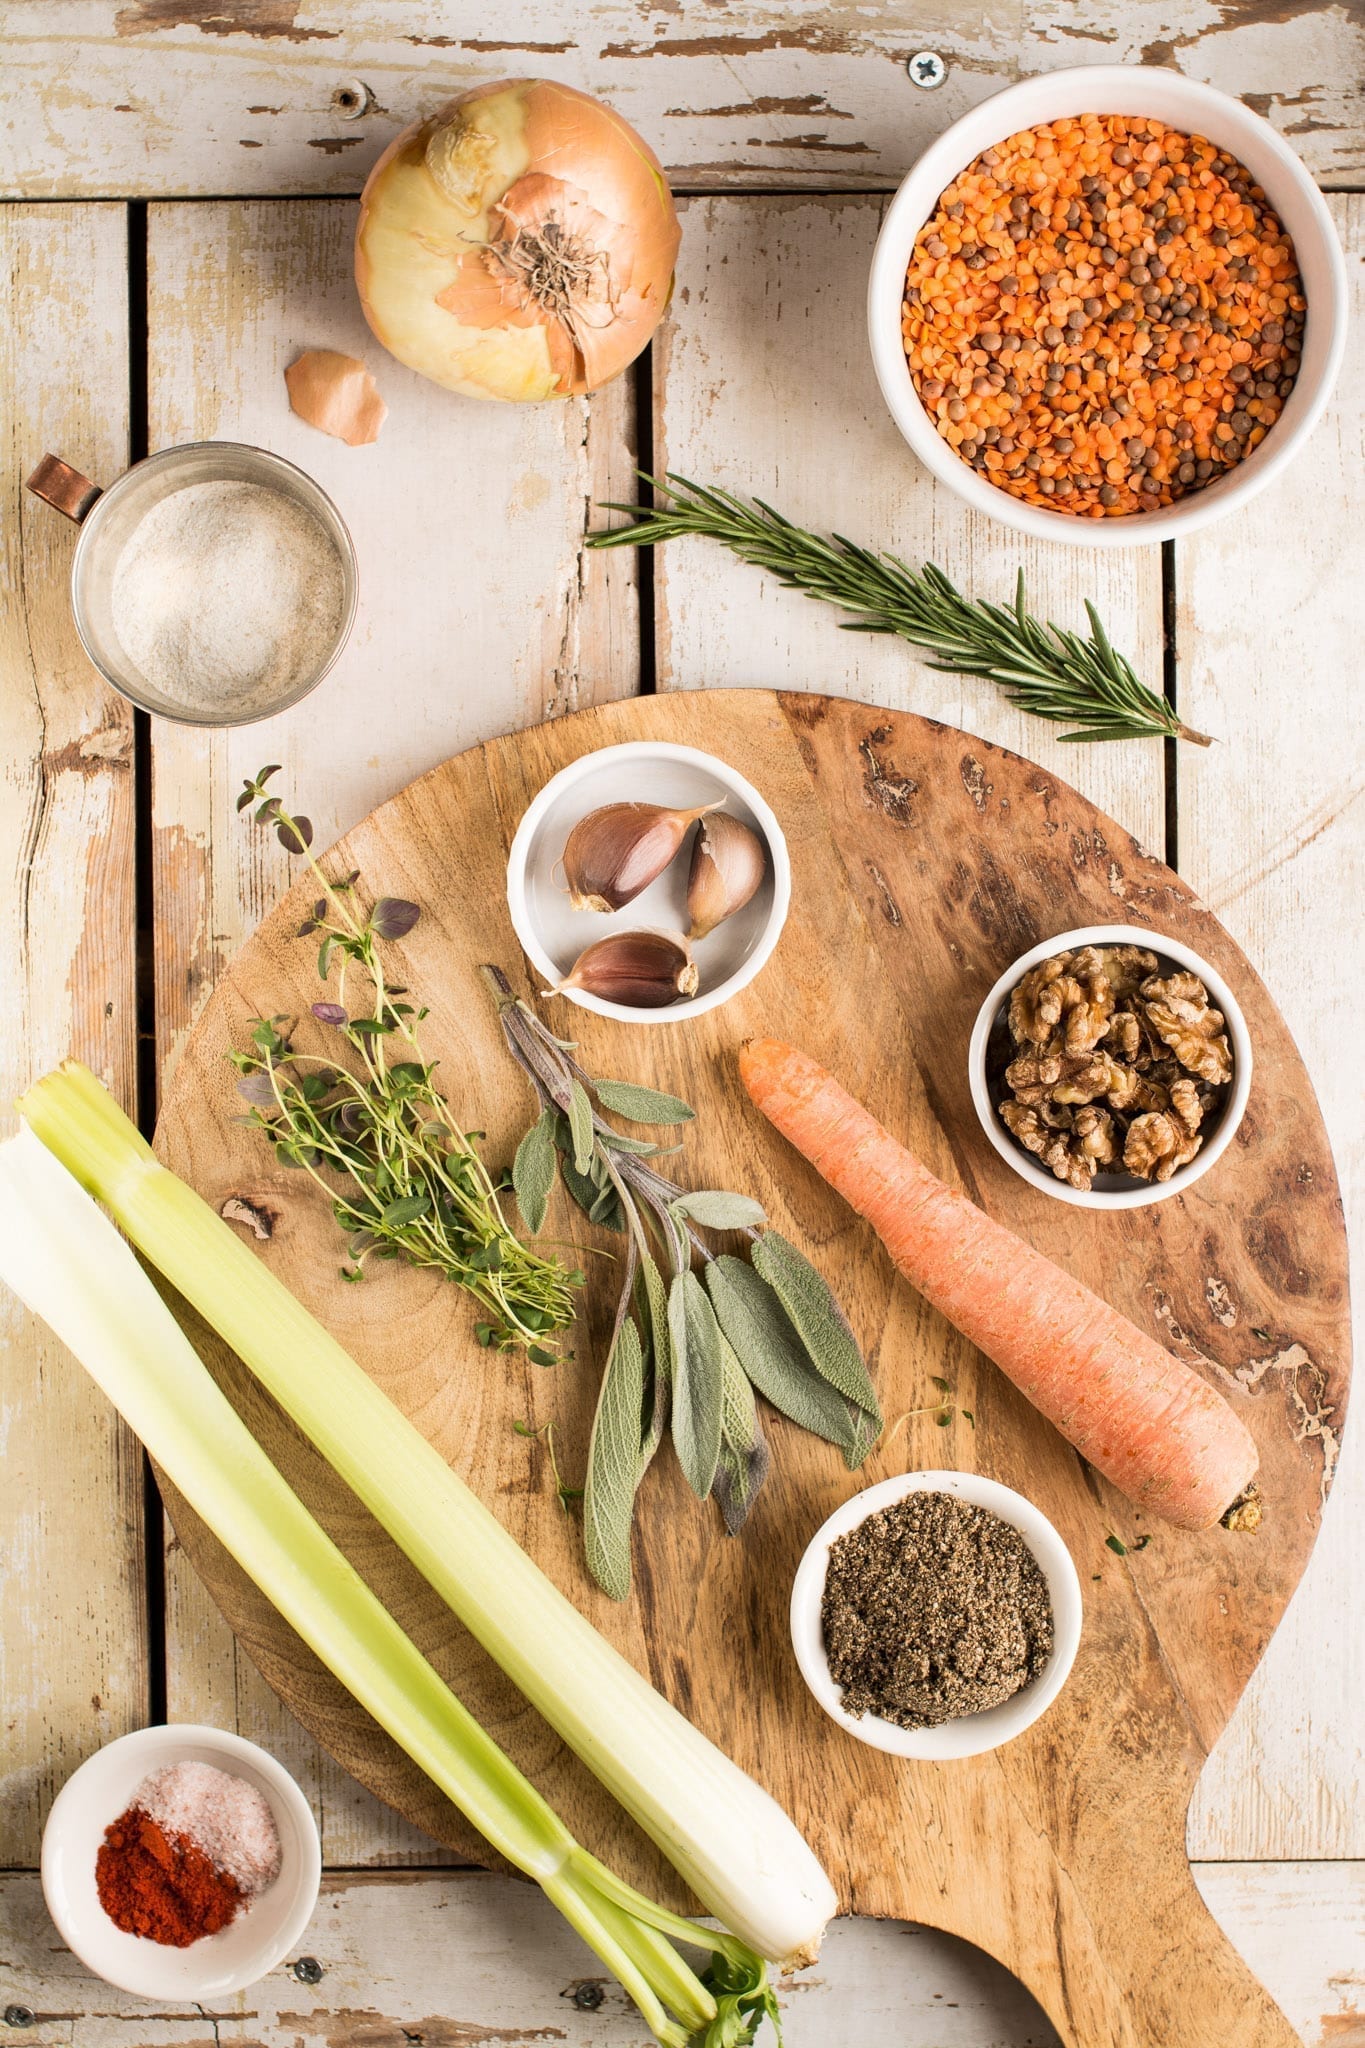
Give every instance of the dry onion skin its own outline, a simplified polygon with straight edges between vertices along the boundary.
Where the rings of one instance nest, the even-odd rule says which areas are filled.
[[[284,372],[292,411],[309,425],[353,446],[371,445],[377,440],[388,409],[371,374],[360,359],[332,350],[314,350],[303,353]]]
[[[405,130],[385,151],[364,185],[356,246],[356,278],[365,316],[378,339],[400,361],[439,384],[468,396],[523,401],[582,394],[610,380],[637,358],[668,304],[681,230],[658,159],[631,126],[601,102],[566,86],[542,80],[513,80],[480,87]]]

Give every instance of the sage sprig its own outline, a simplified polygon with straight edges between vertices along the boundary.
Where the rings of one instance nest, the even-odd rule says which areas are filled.
[[[230,1054],[249,1110],[242,1121],[262,1133],[281,1165],[305,1171],[327,1196],[348,1244],[342,1278],[358,1283],[371,1257],[437,1269],[472,1295],[484,1312],[475,1333],[486,1346],[522,1349],[538,1365],[557,1361],[556,1333],[570,1325],[582,1276],[521,1243],[503,1217],[495,1185],[476,1148],[482,1133],[464,1131],[435,1083],[435,1064],[424,1057],[417,1031],[428,1012],[388,978],[379,945],[408,936],[420,919],[417,904],[381,895],[366,912],[361,906],[358,873],[329,877],[311,852],[312,826],[306,817],[292,816],[265,786],[279,769],[271,765],[246,782],[236,807],[272,829],[289,852],[304,857],[320,890],[297,934],[317,946],[317,972],[329,995],[310,1006],[317,1050],[295,1041],[301,1019],[287,1016],[254,1019],[249,1045]]]
[[[621,1285],[589,1446],[584,1502],[585,1549],[590,1572],[607,1594],[622,1600],[630,1593],[630,1537],[639,1483],[667,1431],[688,1484],[700,1498],[714,1497],[732,1534],[743,1527],[771,1464],[754,1390],[786,1416],[840,1448],[851,1470],[863,1461],[882,1427],[876,1395],[846,1318],[819,1271],[767,1222],[763,1206],[748,1194],[722,1189],[684,1190],[660,1172],[657,1161],[680,1148],[620,1131],[605,1112],[644,1126],[678,1129],[694,1118],[690,1106],[675,1097],[632,1083],[593,1077],[578,1063],[573,1043],[555,1037],[497,967],[482,969],[498,1008],[508,1046],[535,1093],[539,1111],[516,1151],[512,1184],[527,1227],[541,1228],[557,1176],[590,1221],[623,1236]],[[710,1250],[702,1233],[738,1234],[748,1240],[749,1259]]]

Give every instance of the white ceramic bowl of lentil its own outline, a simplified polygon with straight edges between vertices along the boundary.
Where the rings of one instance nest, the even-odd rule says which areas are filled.
[[[846,1732],[867,1745],[891,1754],[929,1761],[946,1761],[984,1754],[1023,1734],[1057,1698],[1071,1671],[1080,1642],[1083,1614],[1080,1580],[1067,1545],[1044,1513],[1023,1495],[983,1474],[950,1470],[927,1470],[894,1476],[856,1493],[823,1523],[805,1550],[794,1581],[790,1607],[791,1640],[802,1676],[819,1705]],[[854,1716],[843,1708],[843,1689],[830,1671],[822,1614],[831,1547],[872,1516],[918,1492],[940,1493],[990,1512],[1019,1533],[1044,1576],[1052,1612],[1053,1649],[1035,1678],[1002,1704],[932,1726],[909,1728],[870,1712]],[[913,1629],[913,1617],[907,1615],[907,1635]]]
[[[875,250],[869,288],[869,335],[879,385],[900,432],[928,469],[976,510],[1031,535],[1091,547],[1124,547],[1182,536],[1242,506],[1290,462],[1324,411],[1345,350],[1346,284],[1343,255],[1325,202],[1303,163],[1271,126],[1236,99],[1170,70],[1137,66],[1076,68],[1029,79],[986,100],[953,125],[923,154],[892,199]],[[1241,182],[1203,153],[1170,170],[1154,135],[1104,135],[1109,116],[1158,123],[1181,137],[1202,137],[1249,176]],[[940,199],[968,172],[976,179],[962,229],[939,212]],[[1291,242],[1302,292],[1264,220],[1267,205]],[[907,307],[907,271],[913,255],[929,296]],[[1010,139],[1048,127],[1031,145],[1032,171]],[[1097,244],[1098,221],[1129,222]],[[1171,212],[1168,184],[1192,218]],[[1157,147],[1156,169],[1146,169],[1143,147]],[[971,459],[958,452],[964,426]],[[1077,510],[1050,509],[1069,497]]]
[[[1184,1193],[1217,1162],[1230,1145],[1247,1109],[1253,1070],[1252,1040],[1240,1004],[1222,976],[1191,948],[1154,930],[1132,924],[1077,928],[1044,941],[1022,955],[996,981],[980,1007],[969,1042],[968,1071],[973,1103],[983,1130],[1001,1159],[1036,1189],[1068,1204],[1094,1209],[1124,1209],[1145,1206]],[[1220,1013],[1231,1058],[1231,1076],[1217,1091],[1204,1119],[1199,1150],[1164,1181],[1142,1179],[1121,1169],[1097,1171],[1089,1187],[1075,1187],[1039,1162],[1005,1126],[999,1108],[1008,1091],[1002,1075],[1009,1059],[1022,1048],[1011,1045],[1008,1021],[1011,995],[1028,972],[1043,962],[1086,947],[1137,947],[1156,955],[1158,974],[1185,972],[1199,977],[1214,1008]]]

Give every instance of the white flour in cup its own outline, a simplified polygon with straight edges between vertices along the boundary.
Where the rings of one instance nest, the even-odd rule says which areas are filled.
[[[244,481],[208,481],[185,486],[161,499],[137,524],[117,559],[111,590],[112,623],[123,652],[154,692],[189,712],[231,712],[247,718],[269,709],[324,664],[342,625],[345,590],[342,563],[331,537],[310,510],[272,487]]]

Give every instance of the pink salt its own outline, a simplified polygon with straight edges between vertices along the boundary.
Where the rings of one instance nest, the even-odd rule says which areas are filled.
[[[148,1776],[138,1788],[132,1803],[146,1812],[165,1832],[188,1835],[219,1869],[231,1876],[249,1897],[264,1891],[278,1876],[282,1857],[279,1836],[270,1803],[253,1784],[202,1762],[187,1761],[169,1766]]]

